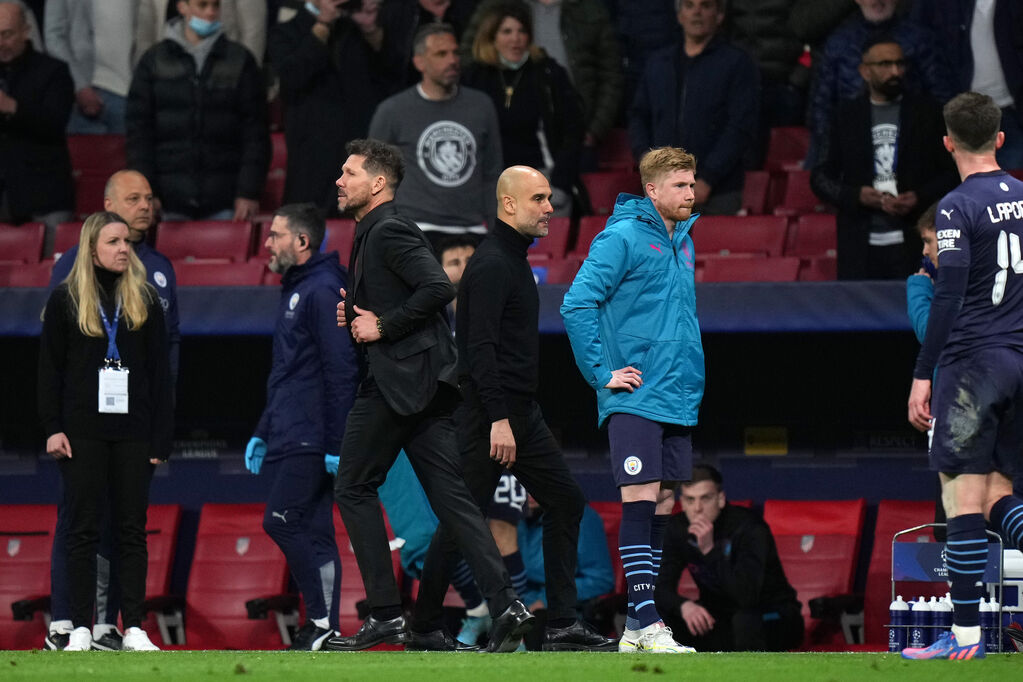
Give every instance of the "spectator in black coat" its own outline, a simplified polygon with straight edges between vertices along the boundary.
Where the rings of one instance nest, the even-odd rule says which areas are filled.
[[[136,68],[129,93],[126,120],[126,150],[129,167],[143,173],[150,181],[155,194],[161,199],[166,218],[174,220],[195,219],[251,219],[257,211],[270,159],[265,86],[259,69],[249,50],[223,36],[218,20],[219,6],[198,0],[179,0],[178,9],[182,17],[167,24],[166,38],[147,51]]]
[[[36,51],[29,42],[29,29],[24,8],[18,2],[0,2],[0,221],[18,223],[33,220],[47,223],[48,231],[46,254],[52,250],[52,235],[57,223],[69,219],[74,202],[71,166],[65,131],[74,98],[74,90],[67,64]]]
[[[373,112],[380,99],[382,84],[378,71],[382,34],[376,22],[377,0],[365,0],[360,11],[352,14],[345,12],[346,0],[316,0],[300,10],[292,20],[274,27],[269,36],[269,58],[280,77],[281,95],[284,105],[285,133],[288,157],[283,203],[312,202],[329,214],[336,214],[337,195],[334,184],[338,169],[346,157],[344,147],[349,140],[366,137]]]

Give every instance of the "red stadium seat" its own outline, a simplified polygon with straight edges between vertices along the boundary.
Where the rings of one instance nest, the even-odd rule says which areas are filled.
[[[42,255],[45,227],[43,223],[34,222],[15,225],[0,223],[0,263],[20,264],[39,263]]]
[[[265,263],[253,260],[249,262],[237,263],[222,263],[179,261],[173,261],[178,286],[259,286],[263,280]]]
[[[297,612],[277,619],[249,619],[246,604],[251,599],[278,596],[286,592],[288,577],[287,565],[282,553],[262,528],[264,504],[206,504],[202,507],[185,600],[184,625],[185,639],[181,644],[190,649],[280,649],[284,643],[281,630],[286,625],[297,625]],[[168,614],[181,606],[179,601],[163,608],[160,616],[167,626],[180,626],[180,611]],[[160,599],[148,603],[159,609]]]
[[[570,253],[581,258],[585,258],[588,254],[590,244],[597,234],[602,231],[607,221],[606,216],[585,216],[580,219],[579,225],[579,229],[575,246]]]
[[[28,614],[31,620],[14,620],[12,604],[21,600],[45,599],[50,593],[50,560],[53,536],[56,520],[56,505],[17,505],[0,505],[0,649],[37,649],[41,647],[46,630],[43,610],[33,610]]]
[[[336,541],[342,566],[339,625],[343,634],[354,634],[362,624],[363,619],[359,618],[357,604],[366,598],[365,588],[348,534],[336,505],[333,508],[333,518]],[[396,573],[400,571],[400,555],[396,547],[392,552],[392,568]],[[385,515],[384,519],[388,540],[393,539],[395,535]],[[382,645],[379,649],[399,648]]]
[[[879,504],[874,534],[874,541],[866,581],[864,599],[864,643],[880,650],[887,650],[888,638],[887,629],[883,626],[888,622],[892,572],[892,544],[895,533],[917,526],[933,522],[935,518],[935,502],[882,500]],[[912,594],[906,593],[907,601],[912,597],[944,594],[948,586],[944,583],[913,583]],[[934,542],[931,529],[925,529],[917,533],[900,537],[900,541],[910,542],[923,541]]]
[[[742,196],[742,209],[746,215],[762,215],[768,213],[768,195],[771,179],[769,171],[746,171],[744,181]]]
[[[279,169],[271,169],[266,176],[263,192],[260,201],[260,210],[271,214],[279,208],[283,202],[283,196],[286,176],[284,171]]]
[[[810,137],[809,130],[803,126],[772,127],[769,134],[767,154],[765,161],[765,170],[771,171],[776,170],[785,171],[802,169],[802,164],[808,153]]]
[[[579,270],[583,260],[574,256],[568,256],[564,259],[560,260],[552,260],[546,265],[547,269],[547,273],[546,284],[571,284]]]
[[[82,225],[81,221],[57,223],[54,242],[54,261],[57,257],[57,254],[64,254],[79,243]]]
[[[76,174],[98,176],[102,177],[104,184],[112,173],[126,168],[125,139],[123,135],[109,134],[111,135],[69,135],[67,139],[72,166]]]
[[[529,250],[529,255],[546,255],[555,260],[563,258],[566,254],[570,235],[570,219],[566,217],[551,217],[549,227],[549,232],[547,236],[534,241]]]
[[[287,149],[284,132],[272,132],[270,135],[272,151],[271,163],[269,169],[271,172],[276,170],[285,171],[287,167]]]
[[[20,264],[0,263],[0,287],[48,287],[53,261],[46,260],[40,263],[26,264]]]
[[[866,504],[863,499],[843,501],[793,501],[767,500],[764,505],[764,518],[773,533],[782,565],[789,582],[797,592],[806,624],[806,641],[811,644],[836,643],[838,641],[820,642],[829,633],[817,632],[817,623],[810,618],[809,600],[819,597],[848,594],[852,591],[860,540],[863,528]]]
[[[247,259],[253,232],[253,224],[248,222],[218,221],[187,221],[183,222],[161,222],[156,239],[156,249],[172,261],[225,262],[241,263]]]
[[[74,178],[75,192],[75,215],[83,220],[93,213],[104,210],[104,190],[109,176],[88,174],[76,174]]]
[[[785,250],[785,255],[803,257],[835,256],[837,252],[836,217],[832,214],[815,213],[800,215],[789,234],[789,241]]]
[[[635,164],[632,154],[627,130],[623,128],[611,128],[599,143],[597,151],[599,169],[603,171],[625,171],[633,169]]]
[[[810,171],[794,170],[788,172],[785,177],[784,193],[780,202],[774,209],[774,214],[780,216],[795,216],[808,213],[821,212],[827,209],[826,204],[815,196],[810,184]]]
[[[622,513],[622,503],[617,501],[590,501],[590,505],[598,514],[603,522],[611,560],[615,575],[614,590],[615,594],[625,595],[627,591],[626,580],[619,553],[619,535]]]
[[[833,281],[837,279],[837,259],[833,256],[819,256],[821,257],[803,258],[800,259],[800,270],[798,278],[799,281]]]
[[[623,192],[635,194],[640,193],[641,186],[639,174],[633,171],[584,173],[580,176],[588,193],[593,215],[607,215],[612,212],[618,195]]]
[[[326,221],[325,251],[338,251],[341,264],[347,268],[355,235],[356,224],[354,220],[348,219],[331,219]]]
[[[148,555],[146,589],[146,595],[154,597],[169,594],[170,583],[181,513],[180,505],[174,504],[150,505],[147,511],[147,545]],[[147,632],[153,642],[158,642],[157,633],[167,635],[159,631],[158,619],[151,612],[142,626]],[[163,641],[169,643],[169,637],[164,637]]]
[[[800,260],[794,257],[777,257],[773,258],[738,256],[710,257],[703,259],[701,282],[797,282]]]
[[[775,257],[783,254],[788,228],[788,221],[783,216],[710,216],[700,217],[693,226],[692,235],[698,256],[707,257],[718,255],[755,254]]]

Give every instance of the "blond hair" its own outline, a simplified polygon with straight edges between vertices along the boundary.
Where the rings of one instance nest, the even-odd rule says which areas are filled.
[[[65,280],[80,331],[87,336],[104,338],[105,334],[100,318],[99,307],[100,292],[94,269],[93,257],[101,230],[109,224],[118,223],[127,224],[125,220],[115,213],[103,211],[92,214],[86,219],[80,232],[79,247],[74,264]],[[132,248],[128,251],[128,267],[117,282],[116,297],[120,302],[123,316],[130,331],[139,328],[146,322],[148,315],[148,304],[153,301],[153,293],[146,281],[146,269]]]
[[[661,147],[648,150],[642,157],[639,164],[639,168],[642,184],[655,183],[667,174],[676,171],[696,171],[696,160],[695,156],[681,148],[673,147]]]

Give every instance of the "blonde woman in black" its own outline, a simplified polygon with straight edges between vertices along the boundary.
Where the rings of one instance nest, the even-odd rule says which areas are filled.
[[[140,627],[143,614],[147,560],[145,528],[149,486],[154,466],[169,456],[172,425],[169,356],[162,309],[156,291],[146,281],[145,269],[130,245],[128,226],[118,214],[102,212],[91,215],[83,224],[77,256],[68,277],[51,293],[44,314],[38,370],[38,397],[41,422],[47,435],[46,450],[57,459],[63,480],[70,517],[68,540],[68,572],[70,576],[73,631],[66,650],[88,650],[92,642],[91,629],[95,595],[95,559],[102,511],[109,498],[113,510],[120,566],[125,650],[157,650]]]

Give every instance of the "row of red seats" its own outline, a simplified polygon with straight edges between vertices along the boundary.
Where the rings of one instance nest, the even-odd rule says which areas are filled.
[[[180,648],[217,649],[273,649],[286,645],[288,628],[297,625],[302,608],[297,597],[287,593],[287,568],[282,554],[262,529],[263,504],[206,504],[202,509],[185,598],[168,596],[180,515],[179,505],[152,505],[148,517],[149,569],[146,588],[149,615],[144,626],[155,642]],[[802,603],[807,629],[805,648],[850,648],[847,640],[810,615],[809,600],[852,593],[865,519],[864,499],[844,501],[765,501],[762,514],[772,530],[785,572]],[[54,505],[0,505],[0,538],[7,547],[0,555],[0,649],[38,648],[45,630],[43,615],[49,590],[49,559],[56,514]],[[890,597],[891,542],[895,532],[933,521],[934,502],[883,501],[879,504],[866,586],[863,619],[866,649],[885,650],[888,638],[884,629]],[[355,605],[366,596],[346,532],[335,509],[335,529],[342,562],[341,614],[342,631],[352,633],[360,625]],[[615,594],[625,595],[625,578],[618,559],[618,534],[622,508],[619,502],[592,502],[592,506],[601,515],[616,574]],[[679,588],[688,596],[695,596],[692,578],[685,574]],[[908,542],[931,540],[929,532],[899,539]],[[275,614],[269,621],[252,617]]]
[[[835,279],[836,248],[835,215],[814,212],[792,219],[782,215],[714,216],[701,217],[694,226],[692,235],[696,249],[696,280],[702,282],[752,281],[814,281]],[[593,238],[604,228],[607,218],[600,216],[586,216],[580,219],[574,245],[570,245],[571,225],[567,218],[552,218],[548,236],[534,243],[528,257],[535,270],[541,273],[543,283],[559,284],[570,283],[587,255]]]
[[[268,255],[264,246],[270,229],[270,220],[260,223],[221,221],[192,221],[179,223],[161,223],[156,230],[155,247],[173,262],[179,286],[216,285],[222,286],[241,285],[279,284],[281,279],[266,268]],[[0,287],[47,286],[54,260],[42,260],[44,227],[40,222],[16,226],[0,224]],[[325,247],[339,252],[343,263],[347,264],[354,238],[355,224],[351,219],[328,220]],[[79,241],[81,222],[68,222],[57,225],[53,256],[65,253]]]
[[[288,569],[283,555],[262,528],[264,504],[207,504],[202,507],[185,597],[170,595],[170,582],[181,512],[179,505],[150,505],[148,514],[147,531],[149,558],[146,591],[147,617],[143,627],[161,648],[215,649],[278,649],[290,643],[290,636],[303,618],[304,608],[298,596],[288,592]],[[55,505],[0,505],[0,538],[7,550],[0,554],[0,649],[39,649],[46,631],[44,615],[49,609],[50,578],[49,563],[56,512]],[[361,623],[355,604],[365,599],[365,591],[346,530],[334,509],[336,539],[342,564],[341,603],[341,628],[347,635],[355,632]],[[395,567],[400,566],[395,552]]]
[[[806,631],[803,648],[831,650],[858,649],[880,651],[887,650],[888,605],[891,600],[891,572],[892,540],[896,532],[932,522],[934,518],[934,502],[884,500],[880,502],[873,532],[873,543],[863,598],[863,614],[850,614],[843,626],[811,617],[809,603],[814,598],[844,596],[853,594],[860,544],[864,536],[865,500],[843,501],[795,501],[767,500],[763,506],[763,517],[771,528],[784,570],[802,605]],[[617,502],[591,502],[602,518],[616,573],[616,593],[625,594],[625,577],[618,558],[618,535],[621,518],[621,505]],[[684,572],[679,588],[681,594],[693,598],[698,595],[694,581],[688,572]],[[913,585],[912,594],[944,593],[947,586],[943,583]],[[899,538],[903,542],[934,541],[930,531],[926,530]],[[856,637],[853,629],[862,627],[862,637]],[[732,503],[750,507],[748,501]]]

